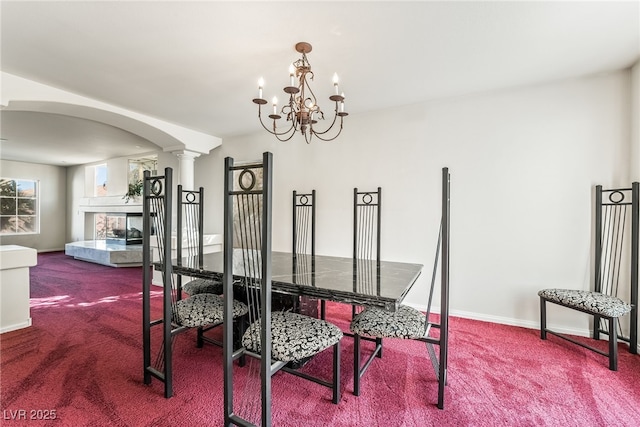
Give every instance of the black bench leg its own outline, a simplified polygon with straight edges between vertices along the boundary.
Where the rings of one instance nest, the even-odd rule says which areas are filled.
[[[542,341],[547,339],[546,323],[546,301],[544,298],[540,297],[540,329],[541,337]]]
[[[595,314],[594,314],[593,318],[594,320],[593,335],[593,339],[595,340],[599,340],[600,338],[600,334],[601,326],[600,321],[601,317]]]
[[[616,372],[618,368],[617,363],[618,359],[617,338],[616,322],[616,318],[609,318],[609,369]]]
[[[202,348],[204,343],[203,334],[204,332],[203,327],[198,327],[197,330],[197,336],[196,347],[198,348]]]
[[[361,379],[360,370],[360,337],[358,334],[354,334],[354,389],[353,394],[358,397],[360,393],[360,377]]]

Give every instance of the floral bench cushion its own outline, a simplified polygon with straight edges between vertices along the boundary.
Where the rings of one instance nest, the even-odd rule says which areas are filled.
[[[173,321],[180,325],[188,327],[197,327],[211,325],[215,325],[223,323],[224,300],[222,296],[211,294],[198,294],[176,302],[173,312]],[[233,300],[233,317],[235,318],[248,313],[248,308],[246,304]]]
[[[631,305],[616,297],[595,292],[580,290],[558,289],[545,289],[538,292],[539,296],[551,302],[595,314],[608,317],[619,317],[629,313],[632,309]]]
[[[183,291],[187,293],[192,296],[203,293],[214,294],[219,295],[223,293],[223,286],[221,282],[216,280],[211,280],[199,278],[190,281],[182,286]]]
[[[290,312],[272,312],[271,319],[272,359],[285,362],[299,361],[314,355],[331,346],[335,345],[342,337],[343,333],[337,326],[322,320]],[[261,352],[260,335],[260,320],[251,324],[243,336],[242,343],[247,350],[257,353]]]
[[[379,338],[395,338],[416,339],[424,337],[426,317],[423,313],[409,306],[402,305],[394,312],[376,308],[367,308],[353,318],[351,323],[350,330],[355,334]]]

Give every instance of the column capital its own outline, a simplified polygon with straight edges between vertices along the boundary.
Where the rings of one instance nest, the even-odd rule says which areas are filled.
[[[177,150],[175,151],[171,151],[171,153],[182,159],[194,159],[198,157],[202,154],[194,151],[186,150]]]

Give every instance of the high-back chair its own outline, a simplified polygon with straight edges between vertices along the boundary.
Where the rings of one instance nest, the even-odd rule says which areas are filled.
[[[200,294],[184,298],[177,285],[177,281],[172,268],[172,234],[171,230],[172,184],[172,168],[165,168],[164,175],[151,177],[149,170],[144,172],[143,189],[143,348],[144,384],[150,384],[153,377],[164,383],[164,394],[166,398],[173,396],[172,365],[174,340],[178,334],[190,328],[199,328],[220,325],[223,321],[223,300],[221,296],[212,294]],[[152,316],[151,294],[152,268],[156,266],[161,270],[163,286],[162,291],[162,308],[160,313],[154,312]],[[249,309],[245,304],[235,301],[232,305],[233,312],[230,319],[245,315]],[[155,246],[158,260],[152,260],[152,251]],[[155,349],[156,356],[152,361],[152,354]]]
[[[272,179],[273,162],[271,153],[264,153],[261,162],[237,165],[228,157],[225,161],[224,224],[224,271],[223,278],[225,306],[224,349],[224,400],[225,426],[271,425],[271,378],[276,372],[283,370],[331,388],[333,392],[332,401],[337,404],[340,397],[339,374],[340,341],[342,334],[339,328],[325,321],[291,312],[271,312],[271,271]],[[302,372],[289,369],[286,365],[312,356],[333,347],[333,379],[329,382]],[[234,329],[228,320],[232,315],[232,300],[235,293],[242,293],[250,306],[248,317],[249,326],[242,336],[242,349],[234,351]],[[246,393],[234,399],[234,389],[239,386],[234,383],[233,361],[244,355],[252,356],[246,368],[249,379],[244,379]],[[246,387],[258,374],[255,359],[259,359],[260,397],[251,396]],[[256,408],[255,402],[259,401],[259,414],[251,413],[250,408]]]
[[[199,190],[185,190],[181,184],[177,186],[177,263],[181,264],[185,258],[199,268],[203,268],[204,241],[203,237],[204,223],[204,188],[200,186]],[[202,293],[222,294],[222,281],[200,278],[191,279],[186,283],[182,283],[183,277],[178,275],[178,288],[191,296]]]
[[[442,208],[439,234],[429,294],[427,300],[427,312],[423,313],[411,307],[404,305],[399,305],[396,311],[389,311],[378,308],[366,308],[355,316],[351,323],[350,328],[354,336],[354,395],[360,395],[360,386],[362,377],[374,360],[378,347],[362,365],[360,359],[360,341],[362,337],[377,338],[399,338],[416,340],[426,343],[427,350],[438,379],[438,408],[444,409],[444,395],[447,373],[448,345],[449,280],[450,184],[450,177],[448,168],[442,168]],[[436,273],[439,265],[440,271],[440,313],[439,322],[435,322],[430,319],[432,298],[436,281]],[[439,329],[439,333],[436,337],[431,335],[431,330]],[[436,354],[435,346],[439,346],[439,355]]]
[[[595,188],[595,223],[594,284],[593,291],[587,290],[559,289],[552,288],[539,291],[541,324],[541,339],[546,340],[548,333],[607,357],[609,361],[609,369],[616,371],[618,367],[618,338],[629,343],[629,351],[637,355],[638,293],[638,275],[639,249],[640,183],[634,182],[630,188],[612,189],[604,190],[600,184]],[[599,340],[602,333],[608,336],[608,352],[547,328],[546,302],[548,302],[593,315],[593,339]],[[628,335],[622,330],[620,318],[629,314]]]
[[[200,187],[196,190],[185,190],[181,184],[177,188],[176,261],[179,266],[186,263],[191,267],[203,268],[204,244],[204,188]],[[182,292],[192,296],[199,294],[222,294],[222,284],[221,280],[187,277],[189,276],[176,275],[177,292],[183,296]],[[222,342],[204,334],[208,330],[216,327],[219,325],[210,325],[206,327],[202,326],[197,328],[197,347],[201,347],[205,341],[218,346],[222,346]],[[184,279],[188,282],[183,283]]]

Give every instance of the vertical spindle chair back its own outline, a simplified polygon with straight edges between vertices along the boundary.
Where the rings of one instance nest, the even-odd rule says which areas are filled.
[[[639,204],[638,200],[640,196],[639,184],[634,182],[631,188],[623,189],[604,190],[601,185],[596,186],[596,206],[602,206],[596,210],[595,220],[597,229],[595,247],[595,259],[601,261],[595,263],[595,278],[594,291],[630,301],[636,309],[631,311],[630,325],[637,325],[638,285],[638,278]],[[619,317],[616,322],[618,339],[630,344],[632,353],[637,353],[637,328],[631,328],[627,331],[623,331]],[[596,316],[594,323],[594,338],[599,339],[599,333],[611,334],[606,320]],[[631,271],[625,271],[623,262],[630,266]],[[630,241],[625,241],[625,236],[631,235]],[[623,286],[626,282],[630,286]]]
[[[172,192],[172,168],[165,168],[164,175],[152,176],[149,171],[144,171],[143,194],[143,339],[144,383],[149,385],[153,376],[165,383],[165,397],[171,397],[173,393],[172,380],[172,354],[171,350],[173,326],[171,322],[174,302],[177,296],[173,291],[173,278],[171,261],[171,214]],[[159,318],[151,320],[151,287],[153,275],[152,264],[155,259],[160,263],[162,280],[163,292],[162,312]],[[162,330],[160,347],[156,347],[157,353],[156,358],[152,362],[152,328],[160,326]]]
[[[309,193],[298,193],[295,189],[292,194],[293,217],[292,230],[292,252],[294,256],[294,267],[298,273],[310,270],[315,255],[316,219],[316,191],[313,190]],[[317,316],[318,306],[318,299],[307,297],[294,297],[294,305],[293,309],[308,315]],[[325,300],[320,300],[320,318],[324,320],[326,311]],[[304,280],[310,277],[304,275]]]
[[[353,259],[359,259],[380,261],[380,250],[381,242],[380,238],[381,224],[381,210],[382,192],[379,186],[376,191],[359,191],[354,187],[354,212]]]
[[[358,289],[372,293],[380,290],[376,288],[377,271],[379,267],[381,247],[381,213],[382,191],[380,186],[376,191],[359,191],[358,188],[354,188],[353,216],[354,220],[353,231],[353,251],[354,269],[358,269],[358,283],[353,283]],[[353,306],[352,311],[353,316],[362,309]]]
[[[200,187],[196,190],[185,190],[181,184],[177,186],[177,239],[176,251],[178,264],[188,263],[190,267],[203,269],[204,244],[204,188]],[[222,283],[218,280],[177,276],[177,285],[179,292],[183,291],[192,296],[200,293],[222,294]],[[185,278],[188,282],[182,283]]]
[[[316,191],[312,189],[311,193],[299,193],[293,190],[293,218],[292,249],[294,256],[298,254],[306,254],[315,255],[316,205]]]

